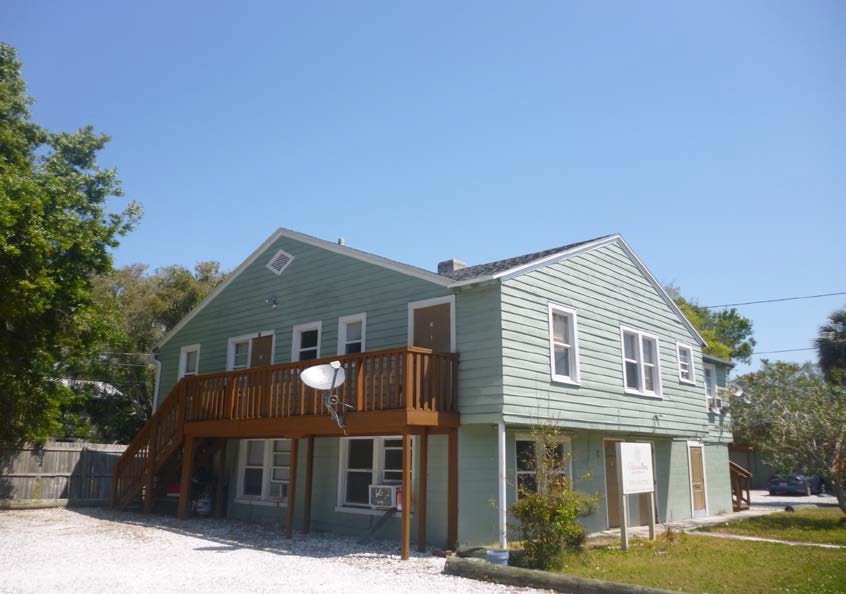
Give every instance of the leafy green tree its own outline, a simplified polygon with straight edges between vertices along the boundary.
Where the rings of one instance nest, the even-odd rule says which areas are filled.
[[[820,327],[818,337],[814,340],[818,352],[819,364],[828,381],[835,381],[846,382],[846,309],[840,309],[831,314],[827,322]]]
[[[837,498],[840,507],[846,514],[846,495],[844,481],[846,477],[846,387],[840,384],[826,382],[818,368],[808,363],[802,366],[793,363],[764,361],[761,369],[737,379],[743,386],[743,395],[731,398],[730,405],[733,431],[737,440],[753,446],[768,465],[785,471],[819,475],[825,479],[827,486]]]
[[[683,297],[678,287],[671,285],[665,288],[689,321],[699,332],[709,345],[702,351],[708,355],[722,359],[750,363],[756,342],[753,336],[753,326],[751,320],[739,314],[735,308],[713,311]]]
[[[50,133],[30,121],[29,99],[14,48],[0,42],[0,287],[4,288],[0,306],[0,441],[42,440],[60,431],[62,406],[72,398],[70,391],[56,379],[61,366],[89,356],[106,332],[92,300],[92,275],[109,272],[112,263],[110,250],[118,245],[118,239],[131,230],[141,214],[138,206],[132,203],[120,213],[107,206],[109,199],[122,196],[116,170],[99,168],[96,158],[109,139],[86,127],[71,133]]]

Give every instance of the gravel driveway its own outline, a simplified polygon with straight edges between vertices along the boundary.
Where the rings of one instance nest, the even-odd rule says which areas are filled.
[[[317,534],[297,535],[290,541],[269,527],[229,520],[193,519],[182,522],[167,516],[152,516],[94,508],[72,510],[57,508],[0,512],[0,593],[61,593],[173,592],[185,593],[236,592],[248,593],[281,592],[365,592],[369,594],[407,592],[451,592],[492,593],[540,591],[484,583],[441,574],[445,560],[414,552],[411,559],[404,562],[399,559],[397,542],[376,542],[366,546],[358,545],[355,539]]]

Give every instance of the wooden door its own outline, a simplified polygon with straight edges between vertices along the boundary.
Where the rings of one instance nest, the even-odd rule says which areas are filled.
[[[451,307],[449,303],[413,309],[413,346],[431,349],[435,352],[451,352]]]
[[[693,504],[693,517],[699,517],[707,515],[705,491],[705,484],[702,446],[689,446],[690,470],[691,484]]]
[[[270,365],[272,361],[272,352],[273,336],[270,335],[256,337],[252,339],[250,360],[249,367],[260,367]]]
[[[619,489],[617,469],[616,446],[617,441],[605,441],[605,471],[606,493],[606,503],[608,519],[608,528],[615,528],[620,526],[619,507]]]

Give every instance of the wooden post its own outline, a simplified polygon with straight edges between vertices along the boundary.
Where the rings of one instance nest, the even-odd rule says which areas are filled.
[[[217,467],[217,475],[215,501],[215,516],[219,518],[223,517],[224,498],[226,494],[224,490],[225,463],[226,445],[226,439],[221,439],[220,442],[219,455]]]
[[[147,450],[147,455],[144,484],[143,509],[144,513],[151,513],[153,506],[153,481],[155,468],[156,448],[158,424],[158,415],[154,415],[150,422],[150,427]]]
[[[656,525],[655,520],[655,492],[653,491],[649,493],[649,540],[654,542],[655,538]]]
[[[411,492],[411,438],[407,428],[403,430],[402,441],[402,500],[401,523],[401,559],[406,561],[409,557],[410,549],[410,514]]]
[[[307,439],[305,490],[304,513],[304,524],[303,529],[305,533],[309,533],[311,525],[311,508],[313,473],[314,443],[314,437],[310,435]]]
[[[413,393],[414,379],[413,374],[414,370],[413,355],[409,350],[404,353],[403,366],[403,375],[402,382],[403,390],[404,408],[411,411],[414,407],[414,400]]]
[[[291,439],[290,463],[289,476],[289,484],[287,502],[287,513],[286,536],[289,540],[293,535],[294,509],[295,505],[297,468],[298,448],[299,439]]]
[[[416,510],[418,522],[417,533],[418,540],[417,549],[420,552],[425,552],[426,548],[427,496],[428,452],[428,428],[424,428],[420,440],[420,449],[418,471],[418,484]]]
[[[628,531],[627,496],[624,492],[624,489],[621,447],[621,442],[615,444],[617,465],[617,480],[619,487],[619,507],[621,538],[621,550],[628,550]]]
[[[191,500],[191,492],[193,468],[194,450],[194,442],[195,438],[191,435],[186,435],[183,447],[183,455],[181,473],[179,501],[177,518],[182,519],[187,519]]]
[[[458,436],[457,429],[453,428],[448,431],[447,475],[447,548],[453,549],[457,544],[458,528]]]

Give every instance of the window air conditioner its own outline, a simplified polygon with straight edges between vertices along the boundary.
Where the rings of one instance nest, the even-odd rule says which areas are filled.
[[[371,485],[369,491],[369,499],[370,507],[376,509],[392,509],[397,507],[397,490],[402,488],[400,485]]]

